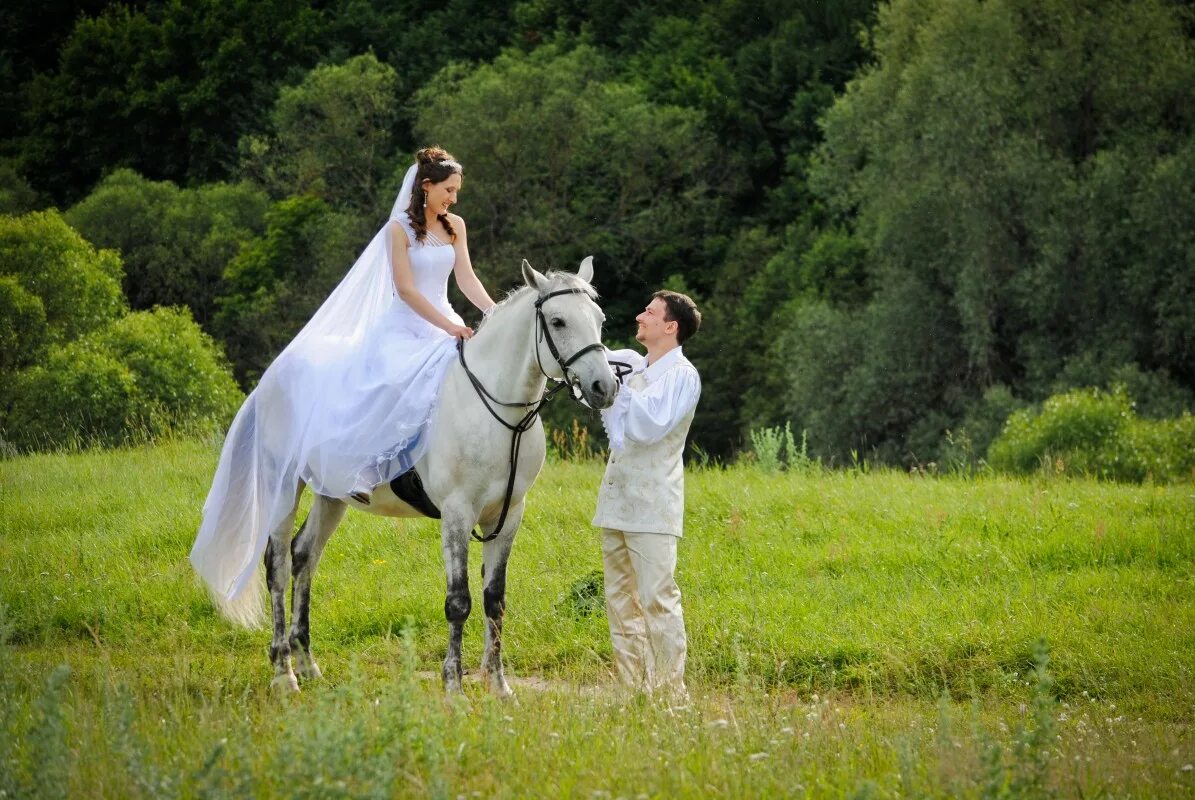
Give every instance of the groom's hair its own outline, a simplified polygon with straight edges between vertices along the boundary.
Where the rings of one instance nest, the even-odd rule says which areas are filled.
[[[699,330],[701,322],[701,314],[693,300],[688,295],[668,290],[661,290],[653,293],[653,299],[658,298],[664,301],[667,309],[664,321],[674,321],[678,323],[677,336],[678,345],[682,344]]]

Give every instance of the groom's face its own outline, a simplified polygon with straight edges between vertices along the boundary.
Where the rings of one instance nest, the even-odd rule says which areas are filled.
[[[668,339],[676,334],[677,322],[666,321],[667,307],[662,298],[654,298],[636,318],[637,327],[636,340],[642,344],[649,347],[654,344]]]

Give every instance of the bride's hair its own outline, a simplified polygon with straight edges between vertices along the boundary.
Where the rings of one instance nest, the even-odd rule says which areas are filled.
[[[463,174],[462,167],[449,152],[438,146],[432,146],[421,149],[416,153],[417,171],[411,193],[411,202],[408,213],[412,227],[416,234],[416,241],[421,241],[427,236],[425,211],[426,193],[422,186],[423,180],[429,180],[433,183],[440,183],[454,174]],[[455,233],[447,216],[443,214],[437,217],[448,233],[452,241],[455,241]]]

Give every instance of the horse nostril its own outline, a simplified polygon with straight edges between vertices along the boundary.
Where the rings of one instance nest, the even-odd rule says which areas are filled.
[[[594,394],[599,397],[604,397],[606,393],[601,381],[594,380],[591,388]]]

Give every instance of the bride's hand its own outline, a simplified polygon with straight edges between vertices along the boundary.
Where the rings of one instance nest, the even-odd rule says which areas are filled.
[[[454,325],[447,331],[454,337],[466,340],[470,339],[473,334],[473,330],[467,326]]]

